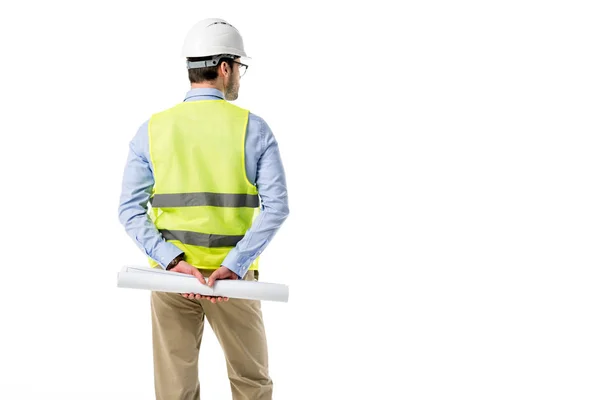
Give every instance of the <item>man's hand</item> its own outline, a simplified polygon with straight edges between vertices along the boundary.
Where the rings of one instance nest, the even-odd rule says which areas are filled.
[[[188,263],[184,261],[181,261],[169,271],[182,273],[192,275],[196,277],[201,283],[205,285],[207,284],[203,276],[199,270]],[[228,298],[209,296],[199,294],[187,293],[182,293],[181,295],[186,298],[191,299],[198,299],[196,300],[205,299],[209,300],[214,303],[218,302],[228,301]]]
[[[214,285],[215,280],[227,280],[225,279],[237,280],[238,278],[237,274],[230,270],[226,267],[225,266],[221,266],[221,267],[214,271],[210,276],[208,280],[208,286],[211,287]]]
[[[238,278],[237,274],[230,270],[224,266],[222,266],[216,270],[209,276],[208,281],[208,286],[213,287],[215,280],[226,280],[228,279],[233,280],[237,280]],[[214,297],[210,299],[214,304],[216,301]],[[223,300],[228,301],[229,298],[225,297]]]

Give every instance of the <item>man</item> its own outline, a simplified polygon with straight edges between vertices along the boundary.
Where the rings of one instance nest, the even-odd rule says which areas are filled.
[[[142,125],[132,141],[124,172],[119,217],[127,232],[148,257],[151,266],[192,275],[202,283],[211,286],[219,279],[258,280],[258,258],[288,215],[286,180],[275,137],[263,119],[228,102],[237,99],[240,79],[247,67],[241,60],[246,56],[241,35],[233,26],[221,19],[206,19],[193,26],[185,39],[183,54],[186,58],[191,88],[182,103],[154,115]],[[271,400],[273,385],[268,373],[267,347],[260,301],[208,297],[190,293],[184,294],[152,292],[151,299],[155,388],[157,400],[199,400],[198,358],[205,316],[209,321],[225,353],[233,399]]]

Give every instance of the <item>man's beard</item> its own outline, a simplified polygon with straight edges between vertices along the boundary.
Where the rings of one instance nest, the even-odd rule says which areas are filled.
[[[233,101],[237,99],[238,98],[239,86],[238,81],[234,81],[234,79],[230,80],[225,88],[225,99],[229,101]]]

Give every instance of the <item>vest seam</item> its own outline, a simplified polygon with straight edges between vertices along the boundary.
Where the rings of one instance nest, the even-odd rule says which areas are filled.
[[[250,113],[248,110],[244,110],[247,114],[246,122],[244,128],[242,138],[242,169],[245,181],[248,184],[252,191],[258,191],[255,185],[251,183],[247,176],[247,172],[245,164],[246,156],[245,157],[246,149],[246,140],[250,117]],[[248,194],[254,194],[253,192]]]
[[[148,137],[149,151],[150,161],[152,165],[152,171],[153,179],[154,183],[151,192],[151,196],[152,195],[156,192],[156,188],[157,182],[154,176],[154,172],[156,167],[156,165],[154,161],[152,147],[152,133],[151,135],[152,129],[153,119],[156,117],[152,115],[148,122]]]

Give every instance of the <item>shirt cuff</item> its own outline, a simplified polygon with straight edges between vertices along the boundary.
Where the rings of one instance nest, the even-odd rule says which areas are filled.
[[[237,249],[233,248],[228,254],[224,260],[221,265],[226,267],[230,270],[237,274],[240,279],[244,277],[248,271],[253,260],[251,257],[241,255]]]
[[[181,254],[183,254],[182,250],[176,246],[168,242],[164,242],[163,245],[158,248],[155,255],[156,256],[155,260],[160,264],[163,269],[166,269],[167,265],[176,257]]]

